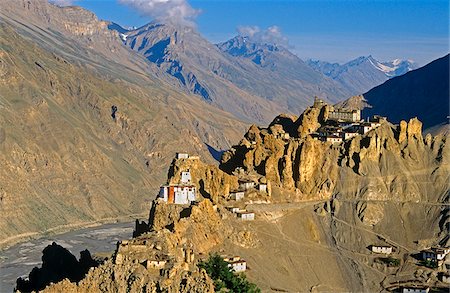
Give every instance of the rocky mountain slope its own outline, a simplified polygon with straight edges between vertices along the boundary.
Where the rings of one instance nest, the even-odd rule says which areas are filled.
[[[286,190],[294,190],[299,197],[311,199],[328,199],[334,196],[345,199],[357,197],[362,199],[387,200],[394,198],[407,201],[441,201],[448,190],[447,158],[449,149],[446,145],[446,136],[422,137],[422,123],[415,118],[408,122],[402,121],[398,127],[385,123],[363,135],[359,135],[340,144],[325,143],[316,139],[311,135],[326,121],[328,106],[320,108],[309,108],[300,117],[278,116],[267,129],[252,126],[241,142],[223,155],[221,169],[231,171],[242,166],[248,173],[254,171]],[[283,140],[279,134],[285,132],[298,139]]]
[[[447,142],[448,136],[422,136],[422,123],[415,118],[400,122],[398,127],[387,122],[363,135],[359,135],[341,143],[325,142],[315,139],[313,133],[327,120],[328,106],[319,108],[308,108],[299,118],[283,115],[277,117],[267,128],[251,127],[240,143],[224,154],[220,168],[228,172],[242,170],[254,176],[262,176],[272,183],[272,202],[326,201],[315,206],[317,214],[324,217],[316,229],[330,235],[329,243],[318,235],[321,243],[328,243],[330,250],[337,249],[337,254],[345,259],[348,271],[338,270],[341,274],[350,274],[353,281],[358,280],[365,290],[376,291],[398,280],[413,278],[415,260],[406,256],[429,245],[448,244],[448,201],[450,193],[449,159],[450,149]],[[394,246],[397,250],[395,257],[403,258],[405,262],[399,270],[405,276],[401,277],[396,273],[376,266],[374,255],[369,253],[367,247],[374,243]],[[299,213],[285,213],[286,220],[276,219],[283,222],[283,232],[293,228],[293,223],[306,224]],[[288,260],[279,255],[272,263],[286,264]],[[307,290],[306,286],[297,285],[286,290]],[[276,214],[277,209],[269,207],[262,210]],[[357,291],[362,289],[348,287],[342,291]],[[284,132],[291,135],[287,140]],[[265,281],[274,285],[276,281]],[[336,272],[329,275],[336,278]],[[315,262],[308,258],[309,264]],[[323,286],[324,281],[317,282]]]
[[[239,144],[224,154],[220,170],[195,158],[173,160],[169,169],[167,182],[178,183],[182,172],[191,171],[192,181],[199,190],[199,203],[188,206],[169,204],[156,199],[153,203],[147,223],[138,223],[136,237],[119,245],[112,258],[99,267],[91,270],[85,279],[76,284],[66,281],[47,287],[47,293],[64,289],[103,290],[124,287],[140,290],[144,288],[169,288],[183,291],[184,286],[206,290],[210,281],[196,265],[197,259],[204,259],[208,253],[217,252],[226,255],[239,255],[247,261],[249,279],[265,291],[338,291],[353,292],[386,290],[405,282],[445,288],[433,271],[420,265],[413,255],[427,246],[448,242],[448,234],[449,162],[448,136],[422,136],[422,123],[414,118],[394,126],[387,121],[363,135],[359,135],[340,143],[323,142],[314,138],[314,132],[327,121],[330,106],[310,107],[299,117],[280,115],[267,128],[251,127]],[[228,193],[237,188],[239,179],[261,182],[271,182],[271,192],[267,193],[253,189],[247,190],[242,201],[231,200]],[[391,267],[379,261],[383,256],[370,252],[369,245],[387,245],[394,248],[392,257],[399,260],[398,267]],[[255,213],[255,221],[241,221],[225,207],[240,207]],[[148,269],[147,260],[168,260],[160,270]],[[186,250],[192,250],[195,259],[186,258]],[[171,282],[166,280],[174,275]]]
[[[425,129],[435,126],[444,124],[448,124],[449,107],[449,54],[418,69],[401,76],[392,79],[379,86],[372,89],[363,95],[372,108],[365,108],[363,112],[366,116],[377,113],[389,117],[390,120],[397,123],[404,117],[413,116],[417,116],[424,124]]]
[[[13,242],[23,237],[35,236],[45,231],[50,232],[91,224],[97,221],[110,221],[133,214],[146,212],[148,201],[153,195],[165,173],[165,168],[176,151],[196,152],[212,162],[207,145],[220,149],[226,148],[240,134],[245,124],[237,120],[230,114],[209,105],[196,96],[180,93],[161,81],[146,75],[145,63],[137,53],[125,61],[116,58],[125,49],[102,21],[78,8],[58,8],[43,1],[12,1],[1,10],[0,39],[0,141],[2,169],[0,173],[2,184],[0,191],[0,246]],[[80,12],[91,21],[85,24],[82,18],[78,18]],[[98,39],[106,41],[99,44]]]
[[[124,32],[122,36],[125,44],[133,50],[143,55],[151,65],[152,73],[190,92],[198,95],[211,104],[232,113],[240,119],[261,122],[268,122],[274,112],[283,111],[297,112],[310,104],[314,93],[332,101],[340,100],[348,96],[348,92],[341,88],[339,84],[306,66],[300,59],[288,51],[269,44],[256,45],[262,47],[271,47],[275,50],[262,50],[264,56],[257,57],[265,60],[263,64],[245,56],[230,54],[234,47],[242,43],[241,36],[217,46],[210,43],[192,28],[160,23],[151,23],[135,30]]]
[[[353,95],[358,95],[363,93],[393,77],[399,76],[417,68],[417,64],[410,60],[403,60],[397,59],[387,62],[382,62],[378,61],[371,56],[362,56],[344,64],[332,63],[316,60],[308,60],[307,63],[311,67],[336,81]]]
[[[257,72],[263,71],[269,78],[257,86],[252,86],[251,91],[278,103],[286,106],[292,113],[297,113],[306,108],[311,102],[311,97],[315,95],[320,96],[331,102],[341,99],[342,96],[350,94],[339,84],[309,68],[306,63],[287,49],[280,45],[254,40],[248,37],[237,36],[227,41],[216,45],[223,52],[233,57],[232,59],[246,65],[245,61],[250,61],[257,66]]]

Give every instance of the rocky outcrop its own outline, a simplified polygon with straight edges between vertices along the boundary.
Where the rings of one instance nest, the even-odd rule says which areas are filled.
[[[208,292],[214,292],[214,287],[213,282],[209,277],[204,270],[191,272],[181,271],[172,271],[173,275],[171,279],[167,278],[160,281],[151,281],[151,278],[154,277],[154,273],[150,273],[141,267],[143,265],[137,264],[130,265],[126,274],[119,273],[123,268],[114,269],[112,264],[109,263],[90,274],[78,284],[72,283],[67,279],[46,288],[41,292],[46,293],[75,292],[122,292],[121,290],[128,290],[123,292],[177,292],[184,293],[195,292],[199,293]],[[109,278],[112,276],[117,276],[117,278]]]
[[[230,191],[238,189],[238,181],[237,177],[228,174],[222,171],[217,167],[213,165],[209,165],[202,162],[199,158],[194,156],[187,159],[178,159],[173,161],[169,169],[168,179],[168,183],[178,184],[181,179],[181,173],[185,171],[190,171],[192,179],[192,183],[196,185],[201,196],[210,199],[216,203],[220,200],[218,199],[228,196]]]
[[[298,125],[297,136],[288,138],[279,133],[286,128],[286,119],[276,118],[267,129],[252,126],[239,144],[223,155],[220,168],[229,172],[242,166],[247,172],[255,172],[266,177],[273,183],[288,190],[294,190],[300,193],[303,199],[328,199],[334,196],[349,198],[363,198],[369,200],[386,200],[396,198],[413,201],[435,199],[449,188],[444,182],[450,176],[443,171],[448,167],[448,147],[446,143],[446,136],[422,137],[422,123],[416,118],[401,122],[398,127],[385,122],[363,135],[358,135],[341,143],[332,143],[319,140],[313,134],[326,119],[329,109],[326,105],[319,108],[311,107],[302,114],[294,124]],[[430,189],[425,188],[420,182],[430,182]]]
[[[329,106],[319,107],[313,107],[307,108],[296,122],[298,126],[297,133],[298,131],[298,137],[303,138],[315,132],[327,118],[329,109]]]
[[[225,224],[217,211],[217,205],[215,208],[210,200],[204,200],[195,205],[189,207],[171,204],[167,204],[162,201],[157,200],[153,202],[148,223],[149,231],[159,231],[166,229],[172,232],[176,243],[186,243],[188,240],[195,248],[195,252],[201,253],[205,253],[211,250],[216,245],[221,243],[232,231],[231,227]]]
[[[159,292],[163,291],[176,292],[214,292],[214,286],[212,281],[205,271],[198,268],[196,264],[199,255],[206,255],[232,235],[236,234],[233,240],[248,245],[252,245],[252,236],[244,231],[233,233],[233,229],[228,222],[224,222],[220,213],[210,200],[204,200],[188,208],[159,201],[155,201],[151,210],[149,231],[133,239],[120,241],[112,257],[96,268],[90,269],[85,278],[77,283],[73,283],[67,279],[46,288],[43,292],[121,292],[125,290],[132,292]]]

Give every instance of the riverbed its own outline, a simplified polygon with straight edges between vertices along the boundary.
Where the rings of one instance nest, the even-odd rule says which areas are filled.
[[[131,238],[135,223],[130,221],[127,223],[121,223],[107,224],[95,227],[87,228],[69,232],[62,234],[45,237],[18,244],[0,252],[0,293],[13,292],[17,278],[28,276],[29,272],[36,266],[40,267],[42,263],[41,259],[42,255],[42,250],[53,241],[67,249],[79,260],[80,251],[87,249],[93,254],[112,252],[115,249],[117,241],[125,239]]]

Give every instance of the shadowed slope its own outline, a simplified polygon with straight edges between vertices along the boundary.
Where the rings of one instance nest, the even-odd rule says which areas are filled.
[[[396,78],[389,80],[383,84],[374,88],[363,96],[372,107],[363,111],[364,116],[378,114],[388,116],[389,120],[398,123],[403,117],[412,117],[416,116],[424,123],[424,130],[442,123],[448,123],[449,107],[449,54],[443,57],[434,61],[423,67]]]

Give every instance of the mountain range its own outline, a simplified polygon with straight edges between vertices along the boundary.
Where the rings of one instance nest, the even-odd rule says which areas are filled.
[[[354,95],[358,95],[368,91],[372,88],[383,83],[389,79],[406,73],[419,67],[413,60],[403,60],[397,59],[387,62],[380,62],[370,55],[360,57],[341,65],[341,64],[309,59],[306,63],[311,67],[336,81],[342,86]]]
[[[409,72],[404,75],[391,79],[380,85],[372,89],[363,95],[365,100],[372,107],[368,107],[363,110],[363,115],[367,117],[376,114],[388,116],[391,121],[397,123],[405,117],[412,117],[417,116],[423,123],[425,129],[442,125],[448,126],[449,118],[449,99],[450,95],[449,88],[449,54],[436,60],[418,69]]]
[[[0,11],[0,145],[1,177],[0,200],[0,247],[26,237],[33,237],[45,231],[59,231],[104,221],[113,221],[121,217],[146,211],[148,201],[165,177],[165,167],[176,152],[196,153],[213,163],[207,146],[223,150],[238,138],[247,125],[230,114],[196,97],[178,90],[162,79],[149,74],[150,68],[144,57],[123,46],[117,34],[107,28],[108,22],[99,21],[92,13],[78,7],[56,7],[45,0],[19,1],[7,1]]]
[[[177,151],[200,154],[206,162],[214,163],[209,151],[226,150],[237,141],[249,123],[269,122],[276,114],[283,112],[298,114],[312,102],[315,95],[334,103],[350,96],[352,91],[330,77],[314,69],[282,46],[257,43],[241,35],[218,45],[210,43],[192,28],[154,22],[135,29],[125,29],[114,23],[100,20],[91,12],[76,6],[58,7],[45,0],[4,0],[0,12],[0,160],[4,167],[0,171],[0,182],[7,182],[0,187],[0,246],[16,241],[22,237],[33,237],[44,231],[57,231],[102,221],[112,221],[122,216],[146,212],[147,204],[165,177],[165,169]]]
[[[335,81],[313,70],[300,59],[286,49],[273,44],[256,44],[245,38],[239,36],[217,46],[204,39],[200,34],[190,27],[179,27],[171,24],[151,23],[137,29],[129,31],[118,29],[122,36],[124,44],[134,51],[144,56],[151,65],[151,73],[170,82],[174,85],[199,96],[205,101],[219,108],[234,114],[237,118],[247,121],[266,121],[273,115],[274,111],[285,111],[296,113],[310,104],[314,95],[318,95],[329,101],[337,101],[349,96],[349,92],[344,89]]]

